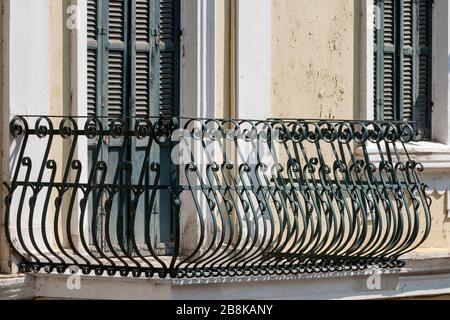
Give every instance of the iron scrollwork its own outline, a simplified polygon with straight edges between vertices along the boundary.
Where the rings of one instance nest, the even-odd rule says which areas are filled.
[[[406,144],[415,138],[415,130],[410,123],[397,122],[272,119],[262,121],[252,120],[125,118],[118,119],[94,118],[17,116],[10,122],[10,132],[14,146],[12,179],[7,183],[5,226],[9,244],[21,258],[23,271],[65,272],[71,265],[80,268],[84,274],[159,277],[179,278],[294,274],[366,269],[371,266],[386,268],[403,267],[401,256],[421,245],[430,233],[431,221],[430,211],[431,201],[419,176],[424,167],[409,157]],[[157,241],[164,209],[170,212],[171,246],[162,253]]]

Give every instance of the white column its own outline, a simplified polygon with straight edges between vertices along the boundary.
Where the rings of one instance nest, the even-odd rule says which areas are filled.
[[[49,113],[49,45],[49,35],[48,31],[49,19],[49,6],[47,0],[3,0],[3,41],[2,46],[3,56],[2,117],[2,145],[3,149],[2,180],[9,181],[12,175],[11,170],[15,167],[18,156],[18,148],[17,141],[12,141],[9,132],[9,120],[16,115],[44,115]],[[34,137],[29,139],[27,146],[26,155],[32,159],[33,169],[30,179],[36,179],[44,150]],[[11,217],[17,212],[17,196],[12,200]],[[16,261],[13,261],[12,272],[17,272]],[[40,208],[41,202],[39,198],[36,207]],[[28,213],[24,212],[23,215],[25,220]],[[27,204],[29,193],[24,202]],[[2,258],[6,258],[5,253]],[[31,122],[34,127],[34,121]]]

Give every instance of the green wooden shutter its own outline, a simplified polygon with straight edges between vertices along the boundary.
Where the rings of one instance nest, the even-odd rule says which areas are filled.
[[[179,113],[179,20],[180,0],[88,0],[88,114],[106,116],[110,118],[135,116],[139,118],[151,116],[170,117]],[[108,170],[107,183],[123,183],[131,178],[132,183],[155,183],[154,172],[141,166],[145,163],[147,141],[138,141],[132,138],[130,148],[126,153],[121,153],[121,142],[113,140],[102,146],[102,159],[108,164],[108,168],[116,168],[118,162],[128,161],[132,163],[131,177],[120,176],[120,181],[115,181],[115,170]],[[170,244],[172,227],[171,216],[171,200],[169,192],[160,191],[156,197],[155,208],[147,208],[150,195],[146,193],[138,205],[137,224],[144,226],[143,213],[150,212],[160,213],[152,219],[153,228],[158,229],[157,238],[152,239],[156,245],[160,243]],[[155,182],[165,185],[171,185],[178,175],[174,166],[170,165],[170,146],[160,146],[153,144],[150,163],[155,162],[168,165],[161,166],[161,180]],[[112,211],[120,215],[121,219],[114,216],[112,220],[118,220],[119,225],[113,227],[124,231],[123,238],[114,239],[114,243],[124,244],[126,240],[126,230],[130,227],[128,219],[130,200],[130,195],[122,194],[114,201]],[[135,124],[134,118],[130,118],[128,125],[133,128]],[[145,173],[145,181],[140,181],[143,169]],[[106,118],[103,125],[108,125]],[[139,233],[144,230],[135,230]]]
[[[127,114],[128,103],[126,98],[127,94],[127,77],[126,73],[128,66],[127,62],[128,58],[128,21],[127,16],[128,12],[127,8],[129,0],[87,0],[88,17],[87,20],[88,42],[87,65],[88,77],[87,82],[88,88],[87,92],[88,100],[88,115],[119,117]]]
[[[98,75],[100,74],[100,65],[99,60],[101,57],[101,38],[98,33],[98,30],[101,29],[101,20],[99,7],[102,6],[95,0],[87,0],[87,34],[88,38],[87,67],[87,109],[89,117],[97,115],[99,111],[97,108],[101,103],[99,94],[100,92]]]
[[[413,121],[414,73],[414,52],[415,42],[414,38],[416,26],[415,8],[415,4],[413,0],[405,0],[400,2],[400,17],[399,21],[400,25],[399,58],[400,73],[399,74],[400,87],[399,98],[399,119],[407,121]]]
[[[88,16],[87,22],[88,40],[87,66],[88,70],[88,116],[108,116],[112,118],[125,116],[129,115],[128,87],[129,47],[129,0],[87,0]],[[120,162],[129,161],[128,151],[124,152],[121,140],[111,139],[106,143],[102,144],[101,158],[108,166],[106,182],[113,185],[120,185],[129,179],[117,169]],[[113,246],[119,245],[124,248],[126,241],[126,233],[128,214],[128,195],[122,189],[112,203],[109,228],[118,231],[110,233]],[[90,205],[93,216],[97,217],[100,243],[105,244],[104,226],[105,222],[100,214],[104,210],[102,202],[98,202],[99,208],[94,208]],[[102,118],[103,126],[108,128],[108,118]],[[91,163],[93,154],[89,153],[89,160]]]
[[[130,97],[132,114],[139,118],[151,116],[167,118],[178,114],[179,80],[179,14],[180,0],[133,0],[131,4],[131,48],[130,52],[131,64],[131,88]],[[152,219],[152,228],[158,231],[153,241],[155,246],[162,250],[169,250],[172,245],[172,201],[170,192],[166,190],[157,191],[153,208],[148,208],[151,193],[147,191],[143,197],[148,201],[139,201],[136,210],[136,217],[137,225],[144,226],[144,212],[159,212]],[[161,163],[160,180],[156,182],[165,185],[171,185],[178,174],[171,162],[171,147],[153,144],[149,163],[154,162]],[[133,183],[140,183],[142,167],[146,156],[147,142],[133,140],[130,154],[133,167],[132,179]],[[154,172],[147,170],[145,181],[154,182],[156,177]],[[143,228],[136,228],[135,233],[140,242],[144,241]]]
[[[179,94],[179,21],[180,0],[88,0],[88,114],[115,117],[133,115],[140,117],[153,116],[170,116],[178,114]]]
[[[381,28],[375,32],[375,111],[376,119],[390,121],[394,120],[415,121],[424,134],[425,138],[429,139],[431,135],[431,101],[430,97],[431,83],[431,22],[432,0],[379,0],[375,3],[379,6]]]
[[[137,0],[132,1],[131,18],[132,31],[131,36],[131,98],[132,114],[138,117],[147,117],[151,115],[149,112],[157,106],[151,105],[150,100],[151,95],[150,86],[151,73],[152,69],[150,64],[152,52],[152,46],[150,24],[154,17],[151,16],[151,1],[145,0]]]
[[[380,9],[379,12],[381,14],[380,21],[380,28],[377,32],[376,37],[376,72],[377,76],[376,83],[376,105],[375,110],[376,118],[380,120],[391,121],[397,119],[397,106],[395,102],[396,96],[395,68],[396,60],[395,58],[397,53],[396,46],[397,39],[396,34],[396,23],[395,25],[396,11],[395,0],[376,1]]]
[[[107,24],[107,37],[106,41],[107,61],[107,90],[107,104],[108,110],[107,115],[111,117],[129,116],[129,101],[127,97],[128,85],[129,77],[127,76],[129,64],[128,50],[129,44],[129,20],[128,16],[129,8],[128,0],[110,0],[104,2],[108,17]]]
[[[179,21],[180,9],[180,0],[155,0],[153,9],[158,19],[153,20],[151,25],[153,40],[156,46],[153,46],[154,58],[152,61],[153,71],[155,81],[151,84],[154,99],[152,100],[158,105],[159,116],[163,118],[168,118],[179,114],[179,57],[180,51],[179,47],[180,31]],[[167,191],[161,191],[159,197],[160,203],[159,242],[164,243],[167,251],[173,244],[173,218],[171,193]],[[171,146],[167,145],[160,148],[160,164],[167,164],[161,166],[161,185],[173,185],[177,183],[178,177],[178,172],[176,167],[172,164],[171,155]]]
[[[163,116],[171,116],[178,113],[179,85],[179,44],[180,28],[179,24],[180,0],[159,0],[159,40],[156,49],[159,56],[158,66],[159,76],[158,74],[159,86],[159,100],[160,114]]]
[[[416,54],[415,69],[415,74],[414,78],[417,84],[415,87],[414,98],[413,120],[418,122],[418,127],[423,130],[424,138],[431,139],[431,131],[432,97],[431,93],[432,87],[432,57],[431,53],[432,43],[432,0],[416,0],[417,32],[415,39],[415,50]]]
[[[156,18],[152,11],[152,1],[146,0],[133,0],[131,4],[131,46],[130,50],[131,66],[130,74],[131,86],[130,98],[132,115],[142,119],[154,115],[152,111],[158,108],[150,101],[153,94],[150,87],[153,69],[151,65],[154,44],[152,43],[150,23]],[[132,180],[132,183],[137,185],[143,183],[154,183],[156,180],[156,174],[149,169],[150,163],[155,162],[159,162],[160,151],[157,145],[153,144],[147,166],[143,167],[147,153],[147,148],[149,141],[139,141],[132,138],[131,143]],[[146,213],[159,211],[159,195],[156,195],[152,208],[149,207],[149,202],[152,197],[151,192],[147,190],[141,196],[141,200],[136,204],[135,227],[134,233],[138,244],[143,246],[145,243],[145,227],[148,217]],[[151,221],[151,228],[157,237],[151,239],[152,245],[156,247],[159,242],[158,236],[159,234],[159,215],[153,215]],[[135,119],[131,119],[131,125],[135,127]],[[144,175],[141,174],[144,169]]]
[[[169,117],[178,114],[179,92],[179,20],[180,0],[134,0],[132,7],[132,22],[133,26],[132,41],[132,76],[132,98],[135,115],[139,117],[152,116],[160,116]]]

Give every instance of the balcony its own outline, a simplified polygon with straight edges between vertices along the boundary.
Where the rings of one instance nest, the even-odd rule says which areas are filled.
[[[395,268],[404,266],[401,257],[421,245],[429,235],[431,226],[430,201],[419,175],[423,167],[408,156],[407,143],[417,137],[413,125],[401,122],[274,119],[262,121],[176,118],[123,118],[119,119],[74,117],[18,116],[11,121],[11,179],[5,183],[7,189],[5,223],[9,244],[20,258],[23,272],[61,273],[78,268],[85,274],[170,278],[227,277],[258,275],[281,275],[356,270],[363,270],[370,267]]]

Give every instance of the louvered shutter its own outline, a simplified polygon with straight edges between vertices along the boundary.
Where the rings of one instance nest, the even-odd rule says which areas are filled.
[[[139,118],[151,116],[160,116],[167,118],[178,114],[179,84],[179,20],[180,0],[133,0],[131,4],[131,77],[131,113]],[[137,208],[137,212],[160,212],[152,218],[153,228],[158,229],[157,238],[153,240],[157,247],[161,243],[165,244],[164,248],[168,250],[172,244],[172,201],[170,192],[161,189],[156,196],[153,209],[148,207],[148,201],[140,201]],[[175,169],[171,164],[171,147],[154,144],[151,151],[149,163],[155,162],[162,163],[159,183],[163,185],[171,185],[178,175]],[[133,165],[132,182],[140,184],[142,165],[145,161],[147,142],[133,140],[131,145],[132,151],[130,155]],[[155,181],[155,173],[148,170],[146,174],[146,181]],[[143,229],[136,228],[135,234],[144,241]],[[145,216],[138,213],[136,220],[138,225],[145,225],[144,221],[139,221]],[[151,195],[147,190],[143,198],[150,199]]]
[[[149,101],[153,95],[150,85],[153,69],[151,66],[151,61],[153,54],[151,32],[151,24],[155,17],[152,10],[153,2],[148,0],[133,0],[131,6],[131,46],[130,50],[131,66],[130,72],[131,88],[130,96],[131,106],[131,114],[139,118],[144,118],[155,115],[153,111],[158,109]],[[131,181],[135,185],[156,181],[156,174],[149,169],[150,163],[155,162],[159,163],[160,151],[158,145],[153,145],[150,151],[150,159],[147,164],[147,167],[143,167],[148,150],[147,147],[150,141],[144,140],[131,139],[131,152],[132,174]],[[150,190],[145,190],[136,206],[136,217],[135,225],[142,226],[146,225],[146,213],[158,211],[160,202],[159,195],[153,196],[155,202],[151,204],[152,208],[149,207],[149,201],[152,197]],[[135,236],[139,245],[145,244],[145,231],[143,227],[137,227],[134,231]],[[159,215],[153,215],[151,223],[152,230],[158,230],[159,219]],[[158,239],[151,239],[154,246],[158,243]],[[135,121],[134,117],[131,121],[131,126],[135,127]]]
[[[415,5],[413,0],[405,0],[400,2],[400,46],[399,50],[400,54],[400,59],[399,64],[401,68],[400,73],[400,79],[399,77],[401,91],[399,93],[399,109],[400,119],[407,121],[413,121],[414,89],[414,58],[415,56],[414,52],[415,42],[414,37],[416,28],[414,10]]]
[[[431,124],[432,102],[431,92],[432,84],[432,57],[431,53],[432,43],[432,0],[417,0],[416,8],[417,22],[417,33],[415,37],[416,45],[415,44],[416,60],[416,66],[414,70],[415,73],[414,78],[417,83],[414,94],[415,102],[413,110],[413,117],[414,121],[417,121],[418,125],[423,131],[425,138],[430,139],[431,137]]]
[[[132,23],[134,32],[131,36],[132,45],[131,70],[133,112],[139,117],[152,116],[172,116],[178,113],[179,85],[179,12],[180,0],[134,0],[132,6]]]
[[[126,100],[127,90],[127,78],[126,74],[128,57],[128,21],[127,17],[128,11],[128,0],[87,0],[87,10],[88,14],[87,23],[88,43],[87,62],[88,80],[87,78],[88,115],[119,117],[128,113],[127,108],[128,104]]]
[[[152,69],[150,65],[151,61],[153,46],[151,36],[151,23],[154,19],[151,15],[152,9],[152,5],[151,1],[145,0],[134,0],[132,7],[132,29],[136,31],[131,34],[132,42],[132,78],[132,113],[138,117],[147,117],[151,115],[150,110],[156,109],[150,102],[150,98],[152,94],[150,90],[150,82]]]
[[[151,116],[161,116],[167,118],[178,114],[179,86],[179,20],[180,0],[88,0],[88,111],[90,116],[127,117],[129,127],[134,128],[135,122],[134,116],[141,118]],[[161,166],[160,181],[155,182],[165,185],[171,185],[178,175],[170,160],[171,147],[153,144],[149,162],[144,161],[146,156],[148,141],[133,139],[125,153],[121,152],[121,142],[116,139],[112,139],[102,146],[102,158],[109,166],[107,182],[113,184],[131,180],[133,184],[149,183],[155,180],[155,174],[148,168],[143,168],[142,164],[155,162],[168,165]],[[168,191],[159,191],[154,204],[155,208],[148,208],[150,195],[148,191],[142,197],[143,201],[139,201],[136,220],[138,225],[144,225],[143,217],[146,212],[160,212],[152,220],[153,228],[159,230],[158,239],[151,239],[157,244],[161,242],[171,243],[171,199]],[[117,221],[118,225],[113,228],[124,231],[123,238],[114,239],[113,243],[125,244],[127,220],[131,210],[127,207],[131,202],[128,195],[121,192],[112,205],[111,221]],[[129,161],[132,165],[131,177],[120,176],[120,181],[115,181],[115,169],[118,162]],[[134,230],[143,243],[142,229]],[[117,219],[116,213],[124,219]],[[108,125],[106,118],[103,125]]]
[[[158,105],[157,112],[161,118],[167,119],[179,113],[179,51],[180,53],[179,44],[180,30],[179,22],[180,0],[154,0],[154,13],[157,18],[150,21],[152,40],[152,49],[151,72],[151,101],[150,105]],[[165,244],[166,251],[173,245],[173,221],[172,202],[173,200],[169,191],[161,190],[159,196],[159,209],[160,213],[158,226],[159,230],[159,238],[157,242]],[[165,145],[160,147],[159,163],[168,165],[161,165],[161,184],[165,185],[177,184],[178,174],[176,167],[171,164],[171,145]]]
[[[107,113],[109,117],[115,117],[128,116],[129,112],[128,108],[129,104],[127,97],[127,82],[129,78],[127,77],[128,65],[129,28],[128,9],[130,0],[110,0],[105,2],[105,10],[107,10],[108,23],[107,24],[107,42],[106,46],[107,50],[107,74],[105,78],[107,79],[107,103],[108,111]]]
[[[100,115],[112,117],[129,116],[145,117],[150,116],[172,116],[178,113],[179,93],[179,20],[180,0],[88,0],[88,103],[88,115]]]
[[[103,126],[107,128],[110,119],[129,115],[128,89],[129,47],[129,0],[88,0],[87,4],[88,14],[87,24],[88,36],[88,51],[87,55],[88,73],[88,115],[93,116],[108,116],[109,118],[102,118]],[[129,200],[126,191],[120,190],[114,198],[111,206],[109,228],[118,231],[110,233],[110,240],[113,246],[125,247]],[[122,142],[117,139],[111,139],[101,145],[100,159],[106,163],[108,169],[105,183],[113,185],[119,185],[127,181],[126,173],[117,174],[118,164],[129,160],[129,154],[122,152]],[[98,224],[97,229],[98,243],[105,245],[105,235],[104,231],[105,223],[100,213],[105,210],[103,201],[95,201],[93,194],[89,207]],[[91,166],[93,160],[95,145],[89,149],[89,161]],[[110,250],[111,246],[103,249]]]
[[[101,92],[99,75],[101,71],[101,63],[102,51],[101,38],[98,31],[101,30],[102,26],[101,18],[100,14],[102,10],[102,3],[95,0],[87,0],[87,33],[88,39],[87,43],[88,47],[87,58],[87,73],[88,77],[87,82],[87,109],[89,117],[97,115],[101,110],[96,108],[101,104]]]
[[[378,120],[391,121],[397,119],[397,112],[395,100],[396,96],[395,67],[397,50],[396,49],[396,31],[395,20],[396,8],[394,0],[386,0],[384,1],[377,1],[380,16],[380,29],[377,30],[376,39],[377,48],[376,53],[376,72],[377,76],[376,83],[376,108],[375,113]]]
[[[375,93],[376,97],[375,114],[378,120],[390,121],[394,120],[415,121],[426,139],[431,138],[431,99],[430,95],[431,85],[431,24],[432,0],[378,0],[377,5],[380,9],[380,29],[376,30],[375,37]]]
[[[179,86],[179,57],[179,24],[180,0],[159,0],[159,40],[156,47],[157,53],[159,57],[158,61],[159,99],[159,108],[161,116],[171,116],[178,112]]]

